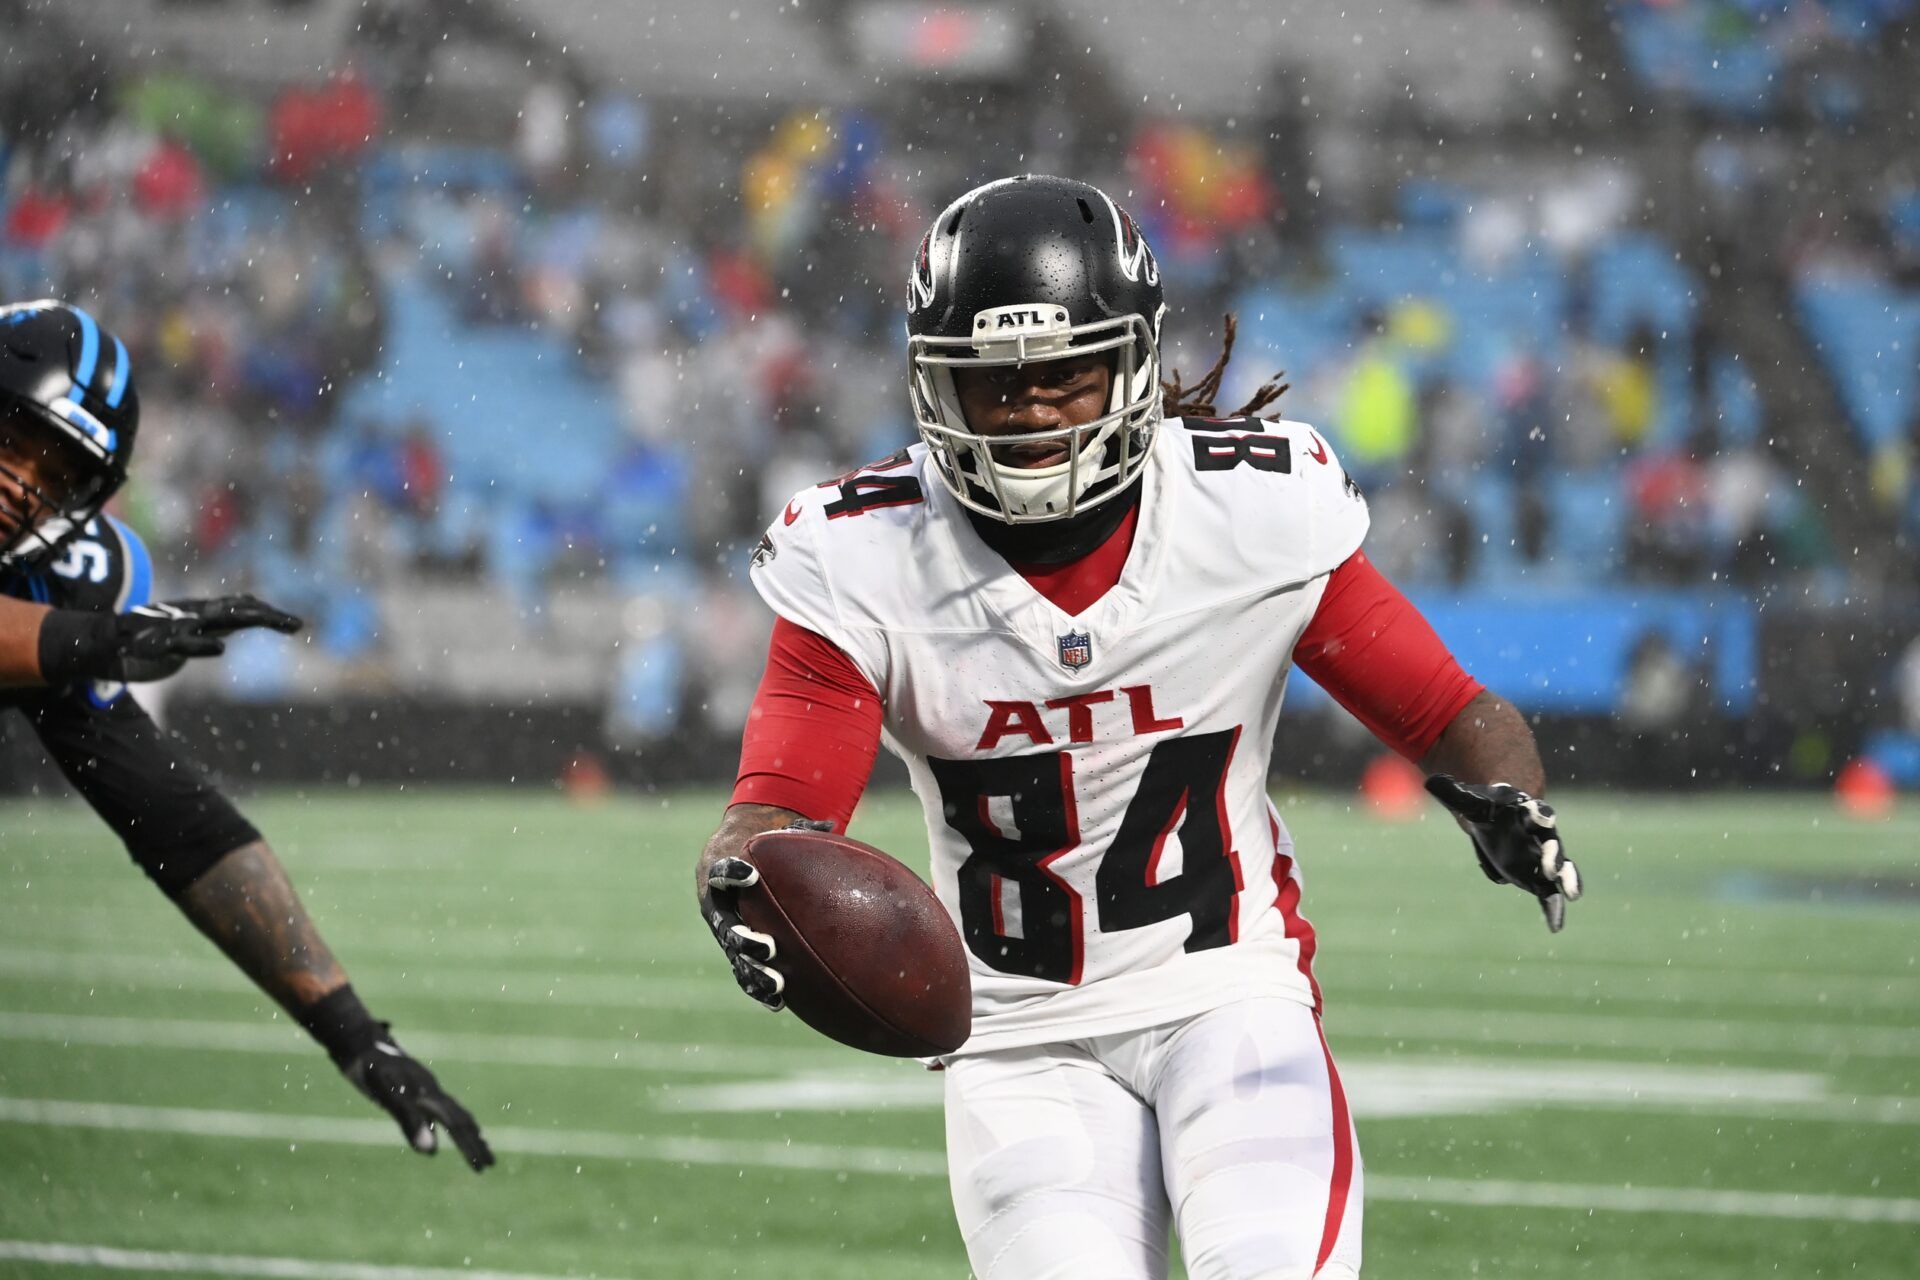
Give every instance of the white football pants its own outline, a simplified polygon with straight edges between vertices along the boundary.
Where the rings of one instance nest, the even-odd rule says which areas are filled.
[[[1176,1227],[1190,1280],[1351,1280],[1361,1262],[1362,1170],[1346,1101],[1312,1009],[1286,999],[1258,998],[1230,1004],[1181,1022],[1118,1035],[959,1057],[945,1072],[947,1151],[956,1215],[977,1280],[1164,1280],[1168,1266],[1170,1225]]]

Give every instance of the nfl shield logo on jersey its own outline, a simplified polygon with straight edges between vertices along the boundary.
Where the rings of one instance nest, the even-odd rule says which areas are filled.
[[[1077,670],[1086,666],[1091,662],[1092,654],[1090,633],[1071,631],[1065,635],[1058,637],[1058,649],[1059,659],[1063,666],[1070,670]]]

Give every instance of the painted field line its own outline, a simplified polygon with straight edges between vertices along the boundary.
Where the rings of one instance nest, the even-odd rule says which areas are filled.
[[[97,1269],[152,1273],[257,1278],[261,1280],[565,1280],[564,1276],[490,1270],[359,1263],[293,1258],[124,1249],[98,1245],[0,1239],[0,1260],[14,1260],[44,1265],[89,1267]]]
[[[1670,983],[1688,998],[1763,1006],[1804,1007],[1827,1003],[1906,1007],[1920,1001],[1920,972],[1888,973],[1883,970],[1752,968],[1627,955],[1579,958],[1470,950],[1476,940],[1466,936],[1444,947],[1414,945],[1352,932],[1338,934],[1321,949],[1323,969],[1337,980],[1349,963],[1398,966],[1425,974],[1436,966],[1480,980],[1510,981],[1543,995],[1564,996],[1570,984],[1557,975],[1570,975],[1599,994],[1621,977],[1657,985]],[[521,951],[511,946],[475,946],[472,928],[445,933],[366,934],[340,948],[350,960],[357,950],[383,966],[410,968],[425,960],[444,965],[526,966],[531,970],[569,979],[620,976],[664,955],[679,965],[696,966],[710,954],[711,942],[698,930],[654,937],[645,956],[598,964],[585,943],[561,953],[548,949]],[[102,907],[78,901],[70,908],[39,908],[36,913],[63,922],[38,932],[24,919],[0,932],[21,940],[35,936],[67,943],[88,936],[88,925],[98,925]],[[127,937],[125,930],[100,929],[97,936],[109,949]],[[546,968],[584,963],[594,966],[585,972]],[[146,918],[149,908],[121,910],[122,916]]]
[[[1750,1217],[1784,1217],[1864,1223],[1920,1223],[1920,1199],[1659,1187],[1638,1187],[1369,1175],[1366,1192],[1376,1200],[1482,1206]],[[899,1176],[939,1176],[945,1173],[945,1158],[932,1151],[664,1137],[489,1126],[488,1137],[504,1153],[584,1159],[793,1169]],[[0,1123],[148,1132],[293,1144],[306,1143],[399,1148],[392,1125],[368,1120],[0,1098]]]
[[[1631,1015],[1375,1004],[1363,997],[1344,999],[1334,997],[1326,1015],[1333,1036],[1655,1050],[1674,1049],[1826,1057],[1839,1052],[1864,1057],[1902,1058],[1920,1055],[1920,1027],[1836,1022],[1712,1018],[1678,1008],[1671,1013]],[[382,994],[392,999],[419,998],[531,1006],[692,1011],[715,1016],[762,1017],[765,1012],[733,992],[720,971],[703,979],[600,975],[549,975],[537,970],[480,975],[458,967],[452,973],[383,984]],[[253,990],[239,973],[218,958],[166,958],[0,949],[0,975],[118,983],[139,989],[185,989],[238,992]]]
[[[1471,1042],[1663,1050],[1680,1049],[1826,1057],[1841,1053],[1863,1057],[1906,1058],[1920,1054],[1920,1028],[1828,1022],[1740,1020],[1669,1015],[1626,1015],[1469,1009],[1434,1006],[1389,1006],[1335,999],[1328,1002],[1325,1016],[1328,1033],[1335,1041],[1356,1036],[1402,1040],[1428,1039]]]
[[[1825,1076],[1775,1071],[1710,1068],[1643,1062],[1341,1054],[1349,1086],[1363,1115],[1385,1117],[1512,1109],[1509,1089],[1494,1090],[1510,1106],[1496,1109],[1479,1098],[1490,1082],[1520,1075],[1556,1082],[1558,1092],[1523,1105],[1584,1110],[1731,1115],[1772,1120],[1811,1120],[1866,1124],[1920,1124],[1920,1097],[1834,1095]],[[582,1069],[639,1070],[670,1074],[743,1079],[713,1088],[680,1086],[661,1101],[665,1111],[939,1109],[938,1081],[908,1064],[881,1064],[851,1051],[800,1046],[771,1049],[737,1045],[417,1030],[404,1034],[404,1042],[430,1061]],[[0,1041],[267,1055],[286,1060],[311,1050],[309,1038],[281,1020],[236,1021],[0,1011]],[[787,1073],[770,1081],[770,1067]]]
[[[1920,972],[1910,962],[1905,972],[1890,974],[1882,967],[1851,967],[1826,961],[1803,968],[1743,967],[1737,959],[1719,963],[1698,960],[1679,960],[1653,953],[1642,955],[1623,953],[1602,957],[1554,954],[1555,944],[1543,942],[1543,952],[1536,953],[1530,940],[1516,938],[1511,947],[1491,951],[1480,948],[1488,939],[1463,934],[1425,943],[1370,936],[1358,930],[1336,934],[1318,953],[1332,964],[1350,956],[1404,964],[1410,968],[1431,961],[1446,963],[1477,962],[1496,969],[1520,966],[1590,970],[1608,974],[1641,974],[1649,977],[1683,974],[1735,983],[1766,983],[1815,977],[1836,982],[1860,983],[1879,990],[1891,981],[1920,982]]]
[[[1419,1203],[1640,1213],[1661,1212],[1691,1215],[1771,1218],[1901,1224],[1920,1224],[1920,1199],[1660,1187],[1640,1187],[1437,1178],[1425,1179],[1396,1176],[1377,1177],[1369,1172],[1364,1190],[1367,1197]]]
[[[630,1134],[575,1130],[527,1128],[487,1124],[484,1131],[491,1145],[502,1153],[533,1156],[744,1168],[750,1167],[901,1176],[944,1176],[946,1163],[940,1153],[905,1149]],[[0,1123],[260,1141],[297,1147],[301,1143],[402,1149],[406,1146],[393,1122],[383,1120],[0,1097]]]
[[[1920,1124],[1920,1098],[1897,1096],[1862,1096],[1855,1097],[1836,1097],[1821,1101],[1798,1104],[1768,1116],[1760,1117],[1755,1113],[1735,1110],[1731,1105],[1702,1104],[1693,1109],[1701,1113],[1737,1115],[1778,1120],[1817,1120],[1841,1123]]]
[[[1684,1067],[1655,1063],[1383,1058],[1342,1054],[1341,1072],[1353,1114],[1364,1122],[1455,1115],[1494,1115],[1558,1111],[1648,1116],[1732,1116],[1775,1124],[1806,1121],[1861,1125],[1920,1125],[1920,1097],[1835,1094],[1828,1077],[1811,1073]],[[939,1081],[929,1075],[849,1076],[842,1074],[796,1073],[777,1077],[677,1085],[652,1100],[656,1109],[671,1113],[778,1114],[940,1110],[944,1102]],[[1536,1094],[1517,1098],[1508,1081],[1518,1078],[1550,1082]]]
[[[610,1038],[597,1039],[543,1034],[516,1034],[405,1030],[399,1033],[405,1046],[427,1058],[502,1065],[633,1070],[715,1076],[765,1075],[770,1057],[784,1066],[861,1075],[865,1065],[853,1051],[810,1046],[770,1048],[764,1046]],[[112,1047],[231,1052],[293,1057],[318,1048],[304,1032],[282,1019],[263,1017],[253,1021],[150,1018],[138,1016],[26,1013],[0,1010],[0,1040]]]
[[[1561,1003],[1586,996],[1652,1002],[1678,1016],[1694,1016],[1693,1004],[1812,1011],[1853,1006],[1908,1011],[1920,1004],[1920,978],[1838,978],[1802,973],[1748,975],[1740,981],[1716,971],[1630,968],[1623,973],[1586,962],[1491,963],[1457,956],[1423,956],[1415,968],[1427,985],[1411,988],[1401,981],[1387,994],[1444,996],[1456,991],[1484,992],[1491,986],[1518,996],[1552,998]],[[687,973],[659,974],[635,964],[622,973],[612,964],[593,971],[567,968],[583,957],[561,958],[543,966],[534,956],[498,965],[477,973],[461,955],[425,951],[417,937],[411,953],[366,947],[354,969],[364,974],[419,973],[424,962],[433,966],[424,977],[412,977],[434,994],[446,982],[458,983],[450,995],[509,1003],[602,1005],[623,1003],[642,1008],[691,1009],[711,1006],[717,965],[707,968],[705,977]],[[103,981],[137,981],[162,968],[180,984],[204,989],[246,989],[224,961],[212,955],[136,955],[109,951],[0,947],[0,975]],[[1356,966],[1338,964],[1337,958],[1322,966],[1335,985],[1359,995],[1380,991],[1381,983],[1352,980]],[[1448,976],[1445,982],[1428,982],[1437,972]]]
[[[1319,965],[1322,977],[1348,989],[1380,990],[1385,978],[1397,993],[1438,995],[1463,990],[1479,993],[1490,989],[1565,1002],[1590,997],[1611,1001],[1650,1002],[1678,1009],[1691,1004],[1795,1009],[1802,1012],[1853,1006],[1908,1011],[1920,1004],[1920,977],[1866,978],[1851,976],[1837,978],[1806,972],[1741,977],[1719,971],[1614,967],[1573,961],[1489,962],[1472,957],[1427,955],[1388,962],[1384,957],[1342,957],[1337,953]]]
[[[1337,1036],[1543,1046],[1582,1046],[1642,1050],[1682,1049],[1826,1058],[1839,1051],[1865,1057],[1908,1057],[1920,1051],[1920,1029],[1840,1023],[1778,1022],[1688,1018],[1681,1014],[1627,1015],[1547,1013],[1420,1006],[1382,1006],[1356,1000],[1334,1001],[1328,1019]],[[441,980],[391,990],[391,998],[438,999],[539,1007],[671,1009],[745,1018],[765,1016],[761,1010],[733,994],[721,981],[665,980],[638,978],[545,984],[538,979],[516,983],[464,982],[449,990]],[[253,989],[223,961],[141,961],[132,957],[42,956],[27,964],[16,955],[0,958],[0,973],[123,983],[139,989],[165,988],[248,993]]]
[[[350,962],[355,956],[384,957],[404,964],[430,958],[440,963],[494,966],[588,965],[592,972],[628,971],[663,962],[685,967],[703,964],[715,946],[690,909],[676,932],[652,932],[644,942],[622,942],[627,949],[608,956],[605,940],[633,927],[632,922],[590,921],[582,925],[578,905],[500,900],[485,914],[463,913],[464,923],[424,925],[418,928],[332,923],[364,909],[364,895],[335,899],[303,885],[303,894],[337,951]],[[126,907],[104,906],[77,898],[71,906],[36,906],[30,915],[3,899],[8,887],[0,882],[0,938],[80,949],[111,949],[143,937],[193,938],[159,900]],[[549,932],[533,922],[562,918],[570,922]],[[391,886],[389,897],[412,899],[405,886]]]
[[[425,974],[416,963],[409,972],[389,970],[383,984],[396,996],[538,1006],[623,1007],[684,1011],[757,1012],[751,1001],[728,999],[731,986],[716,948],[712,974],[707,978],[666,978],[601,974],[560,974],[532,968],[510,972],[477,973],[458,963],[444,965],[435,958]],[[208,991],[251,991],[255,989],[232,965],[216,956],[145,957],[110,953],[45,951],[0,948],[0,976],[41,978]]]

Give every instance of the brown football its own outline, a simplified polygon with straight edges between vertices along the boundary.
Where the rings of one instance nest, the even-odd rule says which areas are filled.
[[[743,856],[760,871],[761,885],[739,894],[739,910],[746,925],[774,937],[788,1007],[812,1028],[851,1047],[878,1054],[907,1057],[933,1056],[957,1049],[970,1035],[970,980],[963,946],[955,925],[930,888],[903,864],[877,849],[839,834],[781,829],[757,835],[746,843]]]

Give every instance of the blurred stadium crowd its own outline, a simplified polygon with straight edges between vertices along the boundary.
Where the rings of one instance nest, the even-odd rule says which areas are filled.
[[[1253,120],[1125,99],[1085,65],[1063,99],[1019,75],[947,80],[933,111],[904,114],[885,93],[813,103],[757,96],[751,68],[701,107],[602,75],[494,5],[491,27],[474,28],[476,5],[364,3],[308,75],[282,82],[100,53],[58,84],[13,74],[0,113],[0,291],[82,301],[129,341],[142,379],[148,423],[125,507],[182,588],[243,585],[316,620],[314,646],[238,645],[218,696],[272,702],[422,688],[465,699],[594,699],[614,743],[738,733],[768,621],[743,581],[744,549],[792,490],[909,442],[898,307],[912,244],[947,197],[1002,170],[1066,171],[1114,190],[1144,224],[1177,302],[1167,360],[1192,376],[1214,361],[1224,312],[1238,315],[1241,335],[1224,400],[1284,369],[1284,413],[1322,426],[1372,501],[1374,557],[1424,600],[1470,664],[1513,660],[1549,705],[1659,726],[1754,706],[1757,613],[1772,599],[1842,601],[1910,588],[1920,493],[1920,167],[1897,145],[1831,177],[1831,198],[1796,198],[1810,146],[1876,128],[1917,68],[1904,42],[1915,0],[1640,0],[1568,8],[1561,70],[1596,59],[1592,12],[1624,74],[1604,85],[1615,120],[1655,118],[1639,145],[1598,149],[1580,99],[1607,79],[1575,78],[1549,123],[1528,103],[1463,139],[1390,98],[1359,134],[1282,81]],[[452,22],[511,62],[510,132],[462,129],[434,99],[433,36]],[[88,45],[97,8],[2,0],[19,66]],[[1920,643],[1877,656],[1896,696],[1879,718],[1889,761],[1920,780]],[[1802,352],[1829,389],[1832,420],[1786,422],[1781,351]],[[1531,667],[1513,648],[1564,649],[1570,632],[1596,648],[1588,672]],[[1449,164],[1352,159],[1355,136],[1389,151],[1410,135]],[[984,16],[949,33],[964,55],[994,45]],[[865,40],[852,3],[824,8]],[[1817,474],[1803,464],[1810,447],[1839,458]],[[1742,307],[1778,331],[1756,342]],[[1886,545],[1860,555],[1862,528]]]

